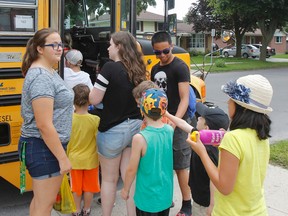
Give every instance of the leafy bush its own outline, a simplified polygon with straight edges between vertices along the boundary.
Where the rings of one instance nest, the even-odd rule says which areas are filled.
[[[194,56],[198,56],[199,54],[199,53],[196,49],[192,49],[189,53],[191,57]]]
[[[226,67],[225,62],[225,60],[221,58],[222,59],[217,59],[215,62],[215,66],[218,67],[222,68],[225,67]]]

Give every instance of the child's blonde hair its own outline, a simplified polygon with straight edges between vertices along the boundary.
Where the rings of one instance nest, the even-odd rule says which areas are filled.
[[[153,82],[149,80],[144,80],[146,81],[143,81],[137,86],[133,89],[132,93],[134,98],[136,99],[140,99],[145,91],[149,89],[154,88],[159,89],[159,87]]]

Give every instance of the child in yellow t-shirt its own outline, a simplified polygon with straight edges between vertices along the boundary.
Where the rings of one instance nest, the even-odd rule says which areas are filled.
[[[72,129],[70,140],[67,149],[67,154],[72,165],[72,169],[70,175],[71,186],[77,210],[78,211],[71,215],[90,215],[90,209],[93,198],[93,194],[100,192],[99,175],[98,171],[99,165],[98,155],[97,150],[96,137],[100,120],[99,116],[92,115],[88,113],[89,99],[89,95],[90,91],[89,87],[83,84],[79,84],[72,88],[75,94],[74,99],[75,113],[73,114]],[[82,211],[81,208],[82,193],[83,195],[84,205]]]

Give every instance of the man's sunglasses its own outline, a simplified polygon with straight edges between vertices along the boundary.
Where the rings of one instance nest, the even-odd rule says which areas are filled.
[[[166,48],[162,50],[153,50],[154,54],[157,55],[161,55],[162,53],[166,55],[170,52],[171,48],[171,47],[167,48]]]

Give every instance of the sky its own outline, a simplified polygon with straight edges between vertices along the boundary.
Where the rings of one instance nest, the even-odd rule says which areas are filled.
[[[168,11],[168,14],[171,14],[176,13],[177,15],[177,19],[181,19],[180,20],[186,15],[188,11],[191,6],[191,3],[196,2],[196,0],[175,0],[175,8]],[[158,14],[163,15],[164,15],[164,0],[156,0],[156,4],[157,4],[155,8],[153,6],[149,6],[147,9],[147,11]]]

